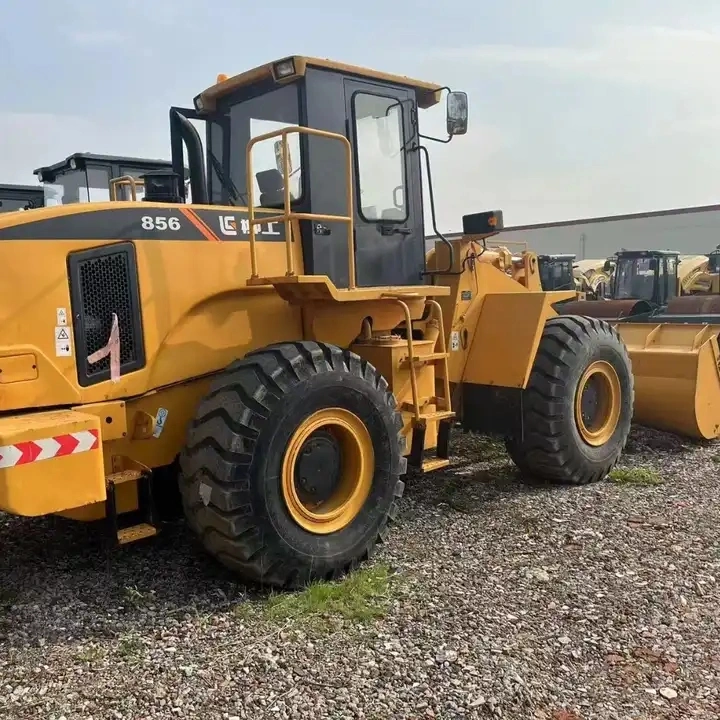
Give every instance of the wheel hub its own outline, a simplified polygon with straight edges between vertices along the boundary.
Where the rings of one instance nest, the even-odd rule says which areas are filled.
[[[294,473],[297,492],[302,503],[308,506],[317,506],[330,499],[340,483],[342,462],[341,451],[337,440],[329,430],[321,429],[314,432],[303,446],[295,465]]]
[[[600,390],[598,386],[601,380],[596,376],[589,378],[581,396],[581,408],[582,420],[586,427],[593,427],[602,421],[601,413]]]
[[[344,408],[332,407],[317,411],[301,421],[289,441],[283,460],[281,480],[282,494],[289,514],[298,525],[308,532],[321,535],[337,532],[350,525],[360,512],[370,493],[374,474],[375,456],[373,445],[368,429],[360,418]]]
[[[595,447],[600,447],[609,441],[614,433],[620,419],[621,391],[619,377],[611,364],[605,361],[595,361],[587,368],[579,382],[575,403],[575,411],[576,423],[581,437],[588,444]]]

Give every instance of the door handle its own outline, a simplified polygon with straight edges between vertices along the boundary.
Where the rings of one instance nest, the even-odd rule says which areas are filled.
[[[409,235],[412,233],[412,229],[405,227],[400,227],[392,225],[382,224],[377,225],[382,236],[388,236],[394,234]]]

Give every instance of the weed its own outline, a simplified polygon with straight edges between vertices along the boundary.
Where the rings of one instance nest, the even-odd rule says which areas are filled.
[[[142,641],[138,638],[129,636],[121,639],[118,648],[118,653],[123,657],[128,658],[135,657],[139,655],[143,647]]]
[[[663,481],[658,472],[649,468],[640,468],[618,469],[613,470],[609,475],[609,479],[616,484],[654,486],[661,485]]]
[[[255,610],[268,619],[276,621],[313,620],[321,618],[338,618],[355,622],[367,622],[384,616],[392,593],[392,574],[389,568],[383,564],[359,569],[336,581],[319,581],[296,593],[276,594],[258,603],[242,603],[235,608],[235,615],[240,618],[248,618]]]

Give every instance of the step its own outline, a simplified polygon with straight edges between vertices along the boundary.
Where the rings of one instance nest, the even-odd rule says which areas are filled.
[[[419,365],[425,363],[437,363],[448,359],[449,355],[446,353],[431,353],[424,355],[416,355],[412,357],[413,364]],[[403,367],[410,365],[410,360],[406,357],[401,361],[400,366]]]
[[[432,421],[436,421],[448,419],[455,417],[456,413],[453,411],[433,411],[435,412],[421,413],[418,419],[425,422]]]
[[[450,459],[434,458],[433,459],[429,459],[422,462],[421,469],[423,473],[426,473],[438,470],[450,466]]]
[[[143,478],[143,472],[135,469],[129,469],[112,473],[106,476],[106,482],[111,483],[116,486],[128,482],[137,482]]]
[[[140,523],[140,524],[124,528],[118,530],[117,535],[119,545],[124,545],[151,537],[156,536],[159,532],[158,528],[147,523]]]

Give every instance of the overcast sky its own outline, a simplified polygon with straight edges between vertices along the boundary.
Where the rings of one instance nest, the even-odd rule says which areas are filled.
[[[470,131],[450,144],[430,146],[441,231],[460,229],[462,214],[492,208],[503,208],[507,225],[715,203],[720,200],[720,94],[716,75],[720,66],[720,4],[709,0],[487,0],[413,1],[364,0],[362,4],[320,0],[292,4],[284,0],[250,4],[227,0],[124,0],[119,4],[90,0],[4,0],[0,37],[3,70],[0,76],[0,182],[34,183],[32,170],[78,151],[169,158],[167,109],[172,104],[185,106],[221,72],[232,74],[292,53],[314,55],[418,77],[468,91],[470,104]],[[420,116],[425,132],[442,131],[444,107]]]

